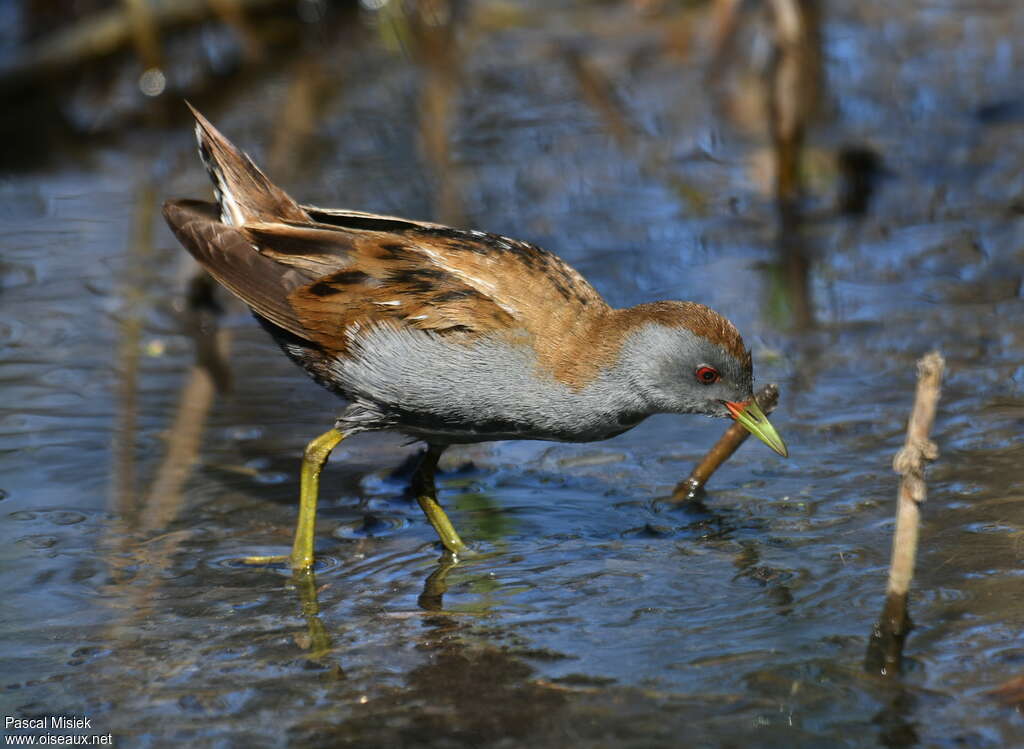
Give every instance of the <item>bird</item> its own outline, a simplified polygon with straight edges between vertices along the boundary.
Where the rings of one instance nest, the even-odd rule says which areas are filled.
[[[554,254],[528,242],[492,233],[354,210],[328,209],[295,202],[191,105],[200,157],[213,183],[215,202],[179,198],[165,202],[162,213],[176,238],[217,282],[244,302],[285,353],[322,386],[347,401],[331,428],[307,444],[301,464],[298,522],[288,557],[247,557],[251,563],[286,562],[295,571],[310,570],[314,563],[315,523],[320,474],[332,450],[343,440],[366,431],[394,431],[427,445],[412,482],[417,501],[447,552],[456,556],[467,548],[438,501],[434,478],[439,456],[450,445],[514,439],[584,442],[604,440],[630,430],[655,413],[696,414],[734,418],[783,458],[788,449],[753,397],[752,357],[735,325],[709,307],[693,301],[655,301],[621,309],[611,307],[581,274]]]

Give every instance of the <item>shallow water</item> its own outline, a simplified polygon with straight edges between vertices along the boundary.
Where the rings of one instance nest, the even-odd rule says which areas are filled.
[[[661,298],[699,299],[728,314],[752,345],[758,380],[779,382],[783,400],[773,419],[791,448],[789,461],[748,442],[711,481],[701,506],[675,507],[662,501],[724,427],[701,417],[655,417],[622,437],[592,445],[509,442],[450,450],[442,464],[440,496],[474,553],[449,570],[407,489],[408,470],[396,470],[418,449],[388,435],[364,435],[341,445],[324,475],[315,594],[279,571],[239,566],[243,554],[286,552],[294,523],[298,459],[306,440],[328,427],[339,404],[289,364],[244,310],[225,299],[218,342],[229,354],[231,389],[221,394],[196,360],[193,329],[210,330],[214,314],[190,318],[184,301],[192,267],[158,216],[165,197],[208,194],[183,114],[0,176],[0,357],[0,502],[2,714],[89,716],[94,734],[113,733],[117,746],[567,746],[1011,746],[1024,744],[1022,714],[985,693],[1024,674],[1024,446],[1024,209],[1024,121],[1020,80],[1024,13],[995,4],[865,3],[824,9],[822,33],[827,89],[807,143],[808,217],[795,241],[808,256],[812,327],[798,325],[799,293],[780,260],[774,210],[763,188],[764,135],[737,113],[759,90],[737,72],[725,107],[705,90],[704,8],[643,13],[627,3],[482,4],[469,8],[449,36],[414,38],[391,9],[339,21],[297,60],[282,57],[195,103],[301,200],[455,222],[536,241],[573,263],[616,306]],[[948,365],[934,436],[942,455],[930,469],[904,677],[887,681],[863,672],[865,645],[882,605],[897,486],[890,460],[902,443],[920,355],[937,347]],[[868,144],[883,156],[885,171],[866,216],[836,216],[832,153],[843,143]],[[612,82],[617,110],[593,91],[593,75]],[[422,52],[437,43],[454,51],[449,67]],[[304,101],[310,117],[277,120]],[[586,63],[582,75],[565,52],[571,47]]]

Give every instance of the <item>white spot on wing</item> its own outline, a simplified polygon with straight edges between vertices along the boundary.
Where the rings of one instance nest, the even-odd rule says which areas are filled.
[[[244,217],[242,213],[239,209],[236,201],[233,195],[218,171],[216,173],[220,186],[220,193],[221,216],[223,223],[230,225],[240,226],[245,223]]]
[[[200,158],[214,182],[214,191],[216,200],[221,210],[221,222],[228,225],[240,226],[245,223],[245,219],[228,185],[218,164],[212,159],[207,157],[209,149],[203,147],[204,140],[202,128],[197,122],[195,130]]]

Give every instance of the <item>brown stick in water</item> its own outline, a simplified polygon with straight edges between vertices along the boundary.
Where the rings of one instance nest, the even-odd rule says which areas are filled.
[[[693,470],[689,477],[676,486],[669,500],[671,502],[681,502],[693,499],[714,473],[738,448],[750,435],[749,431],[739,423],[733,423]],[[777,405],[779,396],[778,386],[774,384],[767,384],[755,394],[755,400],[766,415],[771,413]]]
[[[938,456],[937,446],[929,438],[935,415],[945,362],[939,352],[931,352],[918,361],[918,381],[914,406],[908,424],[905,445],[894,458],[893,468],[901,477],[898,493],[897,517],[886,597],[882,614],[871,635],[865,661],[865,670],[885,676],[898,674],[901,669],[903,643],[912,625],[907,608],[907,598],[914,571],[920,520],[920,505],[926,500],[925,464]]]

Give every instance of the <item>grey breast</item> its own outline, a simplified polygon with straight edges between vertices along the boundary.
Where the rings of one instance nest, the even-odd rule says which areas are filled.
[[[338,428],[355,430],[392,429],[429,442],[456,443],[506,439],[537,439],[561,441],[588,441],[604,439],[632,428],[652,412],[639,396],[623,385],[618,373],[610,370],[580,390],[574,390],[539,368],[533,351],[496,338],[483,337],[470,342],[455,342],[427,331],[379,325],[350,334],[348,354],[330,362],[333,373],[354,402],[339,419]]]

